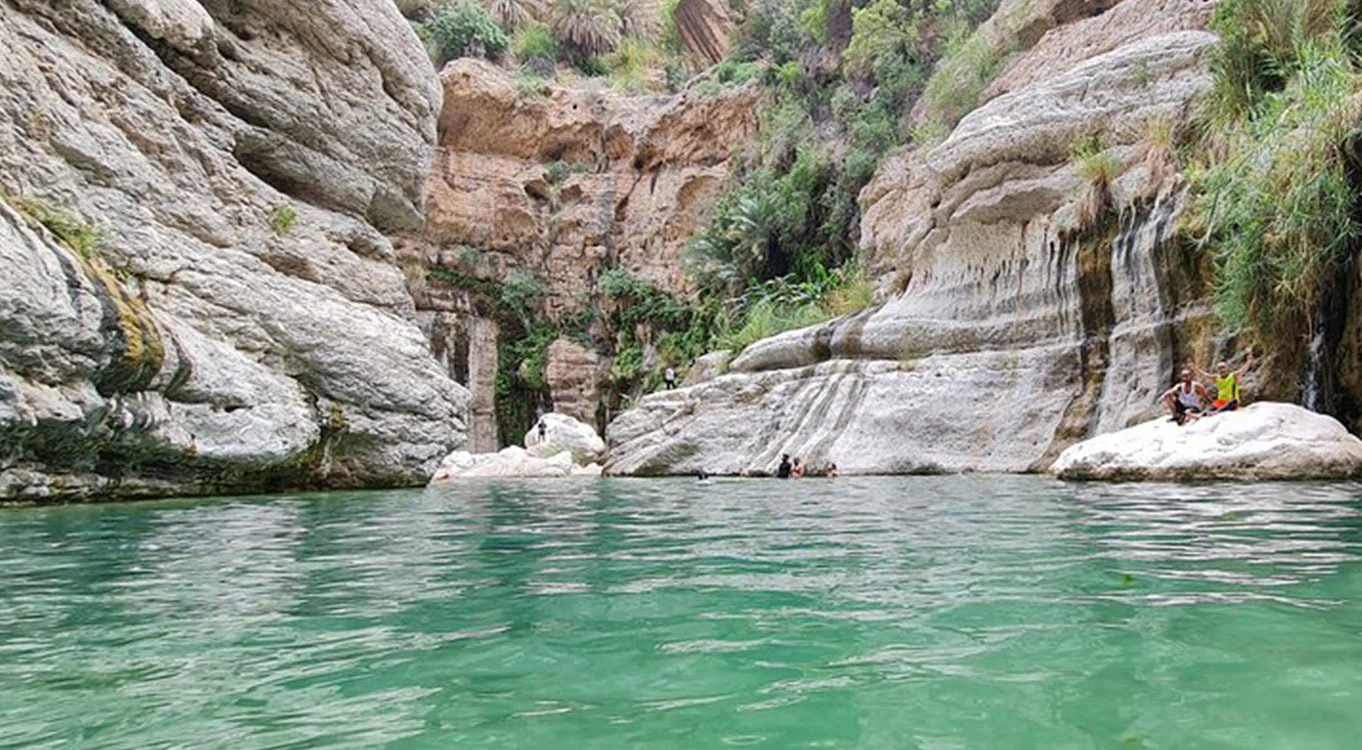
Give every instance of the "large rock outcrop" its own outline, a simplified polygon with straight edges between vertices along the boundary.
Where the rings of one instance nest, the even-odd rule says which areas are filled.
[[[537,424],[526,433],[523,440],[525,447],[534,455],[548,456],[561,452],[568,452],[578,464],[598,463],[604,456],[606,448],[605,443],[590,425],[563,414],[551,413],[542,416]],[[543,434],[540,433],[540,423],[543,427]]]
[[[452,373],[494,359],[498,338],[472,335],[490,329],[479,323],[499,312],[477,303],[478,292],[515,278],[539,280],[545,297],[536,315],[561,321],[599,308],[595,282],[609,269],[619,269],[671,292],[687,285],[679,251],[697,229],[705,225],[731,173],[732,151],[756,133],[756,87],[748,86],[708,96],[692,91],[669,96],[621,94],[592,81],[573,86],[547,82],[529,90],[508,71],[480,59],[457,59],[443,69],[444,105],[439,121],[439,149],[427,183],[427,223],[397,243],[403,264],[408,268],[423,328],[461,357],[450,362]],[[592,351],[563,340],[550,351],[548,381],[554,408],[594,424],[605,400],[602,378],[607,362]],[[474,434],[496,433],[495,415],[488,409],[475,412]],[[475,403],[492,402],[491,381],[472,384]]]
[[[51,2],[0,0],[0,265],[6,291],[0,297],[0,500],[167,494],[308,485],[353,486],[422,483],[463,436],[467,394],[439,367],[414,320],[415,312],[385,233],[420,226],[423,182],[442,94],[416,37],[387,0],[126,0]]]
[[[859,472],[1043,470],[1069,443],[1150,417],[1175,362],[1210,348],[1202,331],[1210,315],[1194,264],[1184,260],[1174,234],[1183,194],[1160,133],[1187,120],[1192,103],[1211,85],[1205,55],[1217,38],[1203,29],[1211,4],[1200,0],[1131,0],[1083,4],[1089,12],[1056,14],[1056,3],[1005,2],[998,15],[1033,14],[1009,21],[1011,29],[1034,30],[1016,41],[1024,49],[1003,73],[991,98],[964,118],[943,143],[891,158],[863,194],[862,245],[882,279],[887,302],[875,310],[757,342],[731,362],[729,373],[687,389],[649,396],[608,428],[609,472],[628,474],[770,471],[781,452]],[[1083,177],[1074,155],[1076,144],[1092,143],[1119,169],[1099,184]]]
[[[1294,405],[1275,402],[1259,402],[1238,411],[1195,420],[1181,427],[1168,418],[1156,419],[1125,430],[1104,434],[1067,448],[1049,470],[1061,479],[1135,480],[1246,479],[1335,479],[1362,476],[1362,442],[1335,419]]]
[[[439,150],[428,182],[428,217],[421,239],[448,252],[428,259],[481,276],[528,269],[544,278],[560,305],[571,305],[573,294],[590,290],[595,277],[606,267],[622,268],[667,289],[683,287],[685,278],[678,251],[706,219],[730,172],[733,147],[750,139],[756,131],[756,89],[748,86],[710,97],[688,92],[672,96],[620,95],[607,89],[546,84],[542,93],[526,92],[508,72],[482,60],[467,58],[450,62],[441,73],[445,102],[439,121]]]

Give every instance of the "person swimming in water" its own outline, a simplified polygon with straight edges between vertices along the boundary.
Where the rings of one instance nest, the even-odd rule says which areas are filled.
[[[1185,368],[1181,371],[1179,382],[1162,394],[1160,400],[1169,411],[1174,421],[1180,425],[1202,416],[1209,397],[1208,391],[1202,383],[1194,379],[1192,369]]]
[[[1214,414],[1237,410],[1241,405],[1241,379],[1252,367],[1254,363],[1253,353],[1251,349],[1247,352],[1243,366],[1236,370],[1231,370],[1227,361],[1217,362],[1215,375],[1206,371],[1189,361],[1187,366],[1201,379],[1214,381],[1217,393],[1216,398],[1211,404],[1206,414]]]

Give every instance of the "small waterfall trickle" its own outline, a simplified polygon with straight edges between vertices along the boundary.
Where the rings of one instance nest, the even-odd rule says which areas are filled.
[[[1299,384],[1301,405],[1312,411],[1323,413],[1326,407],[1324,382],[1325,374],[1324,356],[1326,343],[1325,328],[1322,322],[1316,322],[1308,350],[1308,359]]]

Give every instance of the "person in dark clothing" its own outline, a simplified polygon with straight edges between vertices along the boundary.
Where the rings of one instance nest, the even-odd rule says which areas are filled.
[[[539,438],[539,443],[543,444],[546,440],[547,426],[544,420],[540,419],[537,425],[538,436]]]
[[[792,465],[788,454],[782,454],[781,460],[776,473],[777,478],[787,479],[790,478],[792,470]]]

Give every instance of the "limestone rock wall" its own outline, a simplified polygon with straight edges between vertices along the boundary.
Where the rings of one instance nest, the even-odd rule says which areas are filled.
[[[667,290],[683,291],[687,282],[679,251],[694,232],[705,224],[730,175],[732,152],[756,132],[756,89],[748,86],[707,98],[690,92],[673,96],[623,95],[593,83],[572,87],[549,83],[541,90],[528,90],[505,70],[480,59],[451,60],[441,73],[444,103],[439,120],[438,150],[426,184],[427,221],[419,231],[405,234],[398,246],[428,331],[469,330],[468,320],[492,317],[496,311],[479,308],[471,291],[479,284],[497,284],[516,274],[530,274],[544,282],[547,294],[541,314],[560,320],[601,304],[594,296],[596,279],[607,269],[619,268]],[[561,340],[550,352],[547,378],[553,408],[595,425],[604,397],[601,384],[605,356]],[[496,337],[475,339],[465,335],[461,347],[465,360],[497,345]],[[471,382],[475,404],[492,403],[491,381]],[[464,363],[450,361],[450,372],[462,371]],[[430,268],[443,272],[427,278]]]
[[[0,0],[0,280],[0,500],[151,495],[316,485],[361,486],[421,483],[464,437],[467,396],[432,357],[386,233],[420,226],[424,179],[442,93],[415,35],[387,0],[69,0]],[[79,236],[65,243],[43,226]]]
[[[439,150],[427,184],[427,220],[420,239],[437,247],[465,246],[478,252],[478,256],[445,258],[445,262],[491,265],[502,275],[518,268],[539,273],[561,305],[570,305],[572,294],[589,290],[596,274],[606,267],[619,267],[670,290],[685,285],[679,250],[704,222],[728,175],[733,150],[756,133],[755,88],[742,88],[710,98],[685,93],[674,96],[624,96],[605,89],[569,88],[550,83],[542,93],[526,92],[509,73],[485,61],[468,58],[451,61],[443,71],[444,105],[439,121]]]
[[[1053,3],[1006,2],[998,13],[1035,12],[1037,18],[1011,27],[1039,30],[1004,72],[986,102],[963,119],[943,144],[891,158],[863,195],[862,241],[889,300],[876,310],[755,343],[732,362],[729,373],[688,388],[650,396],[609,426],[609,472],[628,474],[689,472],[758,473],[773,471],[781,453],[804,457],[814,470],[831,462],[851,472],[1040,470],[1073,441],[1149,417],[1177,361],[1207,349],[1208,309],[1197,269],[1174,238],[1184,194],[1157,133],[1188,118],[1193,101],[1211,84],[1204,57],[1216,38],[1203,30],[1210,4],[1198,0],[1128,0],[1095,4],[1056,26]],[[1075,144],[1095,136],[1119,167],[1117,178],[1097,186],[1084,179],[1072,157]]]

